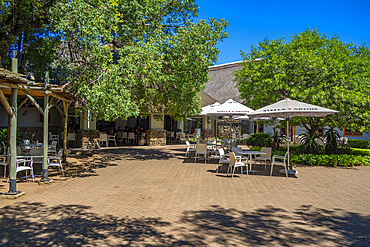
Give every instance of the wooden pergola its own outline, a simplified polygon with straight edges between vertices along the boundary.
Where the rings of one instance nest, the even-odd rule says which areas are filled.
[[[21,106],[25,104],[27,101],[31,101],[33,105],[37,108],[44,117],[43,134],[43,174],[42,181],[49,181],[48,174],[47,154],[48,150],[48,118],[50,108],[54,105],[55,107],[64,118],[63,152],[63,157],[66,158],[67,140],[68,110],[68,103],[72,101],[74,98],[67,94],[63,88],[57,85],[49,84],[48,71],[45,76],[45,83],[38,83],[26,79],[24,75],[18,74],[16,60],[13,58],[12,71],[0,68],[0,101],[8,113],[8,132],[10,136],[9,144],[10,148],[10,186],[9,190],[6,194],[14,195],[21,192],[16,190],[16,162],[17,154],[16,149],[17,117],[17,113]],[[42,108],[35,99],[44,99],[44,105]],[[63,109],[57,105],[57,101],[62,102]],[[18,99],[22,99],[21,103],[18,104]]]

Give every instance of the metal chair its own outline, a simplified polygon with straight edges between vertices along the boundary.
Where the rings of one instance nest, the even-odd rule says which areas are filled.
[[[128,140],[131,144],[131,139],[133,144],[135,141],[136,143],[136,138],[134,133],[133,132],[129,132],[128,135]]]
[[[67,137],[67,141],[68,143],[72,141],[73,141],[74,145],[76,145],[76,134],[74,133],[68,133]]]

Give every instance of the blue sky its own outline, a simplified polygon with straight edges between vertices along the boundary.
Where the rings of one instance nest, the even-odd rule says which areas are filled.
[[[219,44],[220,54],[217,64],[220,64],[242,60],[240,54],[240,50],[246,52],[250,50],[251,43],[257,44],[267,36],[271,39],[279,38],[284,36],[289,40],[291,34],[302,32],[308,28],[312,30],[316,28],[320,33],[332,37],[337,34],[340,40],[347,42],[352,42],[358,45],[366,42],[367,46],[370,46],[370,0],[356,0],[344,1],[340,0],[302,1],[298,0],[294,1],[274,1],[266,0],[262,1],[222,0],[197,0],[196,2],[199,6],[199,18],[203,19],[212,18],[222,18],[230,22],[227,30],[229,37]]]

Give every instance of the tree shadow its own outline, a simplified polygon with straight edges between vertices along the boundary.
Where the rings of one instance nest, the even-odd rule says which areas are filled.
[[[333,210],[320,209],[309,205],[303,205],[291,212],[277,207],[269,206],[249,211],[244,211],[233,209],[228,209],[215,205],[206,210],[183,212],[179,219],[172,222],[165,221],[160,218],[135,218],[125,217],[121,218],[111,215],[102,216],[91,212],[90,207],[81,205],[61,205],[50,207],[40,203],[21,202],[0,209],[1,217],[0,232],[3,244],[14,245],[51,245],[55,244],[80,245],[105,245],[150,246],[204,246],[208,245],[227,246],[239,246],[243,245],[260,246],[293,246],[297,244],[305,245],[346,246],[355,245],[370,246],[370,217],[337,209]]]
[[[254,246],[291,246],[298,244],[320,246],[320,245],[331,246],[355,245],[370,246],[370,217],[344,211],[339,209],[333,210],[320,209],[309,205],[303,205],[293,212],[289,212],[283,209],[270,206],[249,212],[232,209],[227,209],[217,206],[213,206],[210,210],[200,211],[185,211],[180,221],[185,229],[191,229],[188,233],[183,233],[181,238],[185,239],[194,245],[206,245],[210,238],[213,244],[227,246],[249,245]]]

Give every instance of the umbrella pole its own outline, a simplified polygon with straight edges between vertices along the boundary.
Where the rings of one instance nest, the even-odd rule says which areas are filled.
[[[289,142],[289,117],[287,120],[287,145],[288,159],[288,163],[287,166],[289,171],[289,166],[290,162],[289,161],[290,161],[289,156],[290,156],[289,151],[289,145],[290,147]]]

